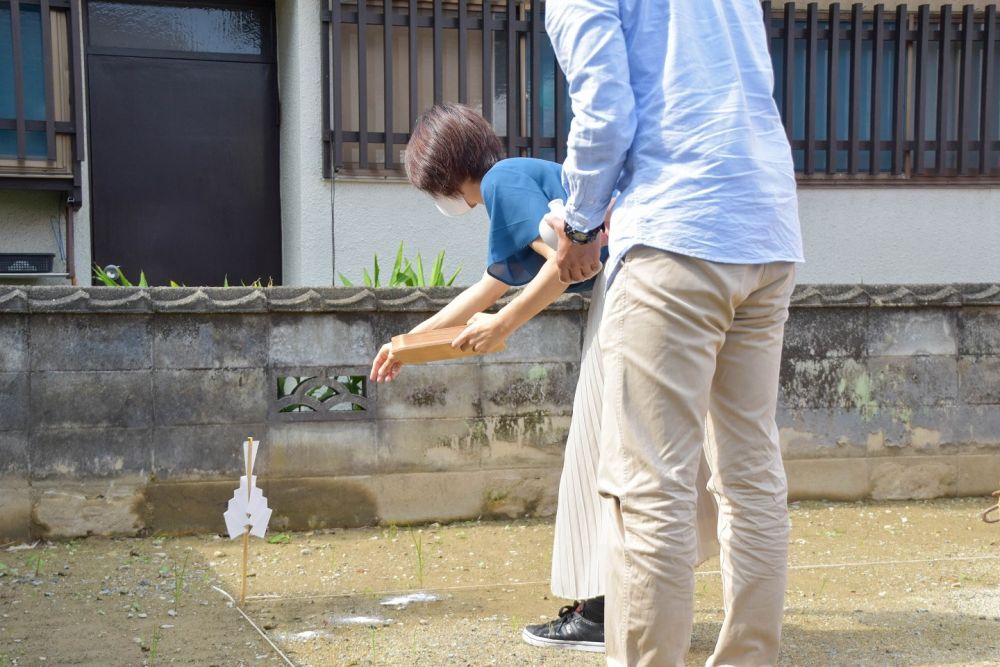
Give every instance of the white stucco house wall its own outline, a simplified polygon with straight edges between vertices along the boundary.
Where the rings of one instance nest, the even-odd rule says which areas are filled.
[[[280,126],[278,131],[281,258],[285,285],[337,285],[339,272],[357,280],[376,254],[388,261],[402,240],[410,257],[419,252],[426,260],[446,250],[446,268],[464,267],[458,283],[474,282],[484,266],[486,218],[482,209],[457,220],[440,216],[427,199],[409,186],[398,171],[360,174],[345,170],[323,177],[324,146],[323,101],[324,76],[322,23],[330,2],[313,0],[275,0],[274,13]],[[977,178],[800,180],[799,203],[807,256],[798,281],[808,283],[963,283],[996,281],[1000,276],[1000,178],[985,176]],[[54,252],[54,273],[66,272],[58,243],[65,245],[65,196],[61,193],[16,188],[9,177],[0,189],[0,252]],[[81,99],[83,127],[77,131],[87,150],[78,167],[82,204],[73,212],[72,233],[76,283],[86,285],[91,283],[92,225],[90,118],[86,99]],[[73,45],[79,50],[80,62],[86,62],[87,43],[81,21]],[[44,284],[65,284],[69,278],[20,278],[16,280]],[[368,62],[372,89],[382,85],[376,62]],[[79,91],[86,97],[89,88],[85,66]],[[997,116],[996,90],[989,110]]]

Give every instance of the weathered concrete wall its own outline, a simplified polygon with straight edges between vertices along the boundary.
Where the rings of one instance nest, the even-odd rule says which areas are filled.
[[[1000,484],[1000,399],[1000,309],[981,300],[995,301],[995,289],[923,290],[927,298],[888,294],[882,304],[860,307],[848,297],[842,305],[820,308],[794,308],[786,333],[778,420],[792,495],[801,498],[855,498],[898,499],[981,494]]]
[[[299,528],[553,513],[574,388],[586,301],[578,295],[564,298],[516,334],[505,352],[491,357],[407,368],[399,380],[351,396],[337,377],[365,375],[379,345],[442,306],[456,291],[352,290],[329,288],[217,289],[6,288],[0,289],[0,536],[60,536],[148,531],[222,531],[222,513],[241,468],[239,444],[248,434],[263,441],[258,473],[274,512],[274,528]],[[1000,286],[977,285],[927,288],[799,287],[788,329],[778,418],[793,498],[905,498],[981,494],[996,488],[1000,474]],[[318,377],[288,398],[279,393],[279,377]],[[302,391],[323,384],[341,393],[325,404],[301,395]],[[281,412],[290,404],[311,405],[316,412]]]

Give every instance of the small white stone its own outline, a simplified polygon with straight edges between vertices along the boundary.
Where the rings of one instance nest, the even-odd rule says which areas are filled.
[[[167,612],[167,615],[171,617],[175,617],[177,616],[177,612],[173,609],[169,609]]]

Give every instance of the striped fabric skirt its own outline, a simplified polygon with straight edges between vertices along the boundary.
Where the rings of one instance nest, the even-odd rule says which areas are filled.
[[[597,479],[603,379],[602,356],[598,334],[604,305],[605,282],[601,273],[595,282],[585,333],[580,373],[574,399],[572,419],[568,435],[559,491],[552,562],[551,587],[553,594],[561,598],[584,599],[604,594],[603,530],[608,517],[609,501],[600,497],[597,488]],[[697,478],[697,533],[699,562],[718,553],[717,526],[717,503],[707,488],[710,472],[703,452]],[[710,420],[705,433],[712,438]]]

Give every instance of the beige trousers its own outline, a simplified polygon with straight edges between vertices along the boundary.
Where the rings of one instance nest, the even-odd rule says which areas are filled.
[[[794,264],[734,265],[714,263],[639,246],[627,254],[609,291],[601,331],[605,371],[598,488],[611,505],[612,519],[607,531],[606,651],[608,665],[675,667],[684,665],[693,625],[694,565],[697,559],[696,518],[696,476],[704,441],[712,474],[709,484],[719,503],[719,535],[725,619],[709,666],[774,666],[778,653],[786,581],[788,533],[787,486],[781,459],[775,417],[783,329],[794,281]],[[715,438],[705,441],[705,413],[711,414]]]
[[[580,372],[574,398],[572,418],[568,434],[559,491],[554,537],[550,588],[555,596],[581,600],[604,594],[606,570],[605,533],[609,520],[611,504],[600,498],[597,486],[599,443],[604,377],[601,346],[598,334],[605,302],[605,281],[602,273],[597,278],[592,292],[584,338]],[[698,563],[717,554],[719,550],[716,534],[718,513],[715,498],[707,489],[710,472],[706,459],[701,455],[696,482],[698,498],[696,514],[697,558]]]

